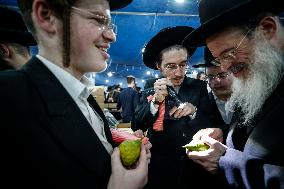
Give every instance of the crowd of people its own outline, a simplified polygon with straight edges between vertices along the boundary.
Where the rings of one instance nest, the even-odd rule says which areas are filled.
[[[18,0],[20,13],[8,7],[0,6],[0,72],[1,158],[2,184],[14,188],[18,187],[39,188],[88,188],[129,189],[180,188],[284,189],[284,156],[280,149],[283,146],[281,116],[284,105],[283,97],[284,53],[284,21],[279,15],[284,9],[283,0],[200,0],[199,5],[200,26],[196,29],[189,26],[168,27],[161,30],[147,42],[143,55],[144,65],[160,72],[161,77],[147,80],[142,94],[138,92],[134,76],[126,76],[128,87],[122,90],[119,85],[112,86],[105,97],[106,103],[117,103],[117,109],[121,109],[123,122],[130,123],[135,135],[146,135],[150,140],[145,144],[141,144],[140,158],[134,166],[126,169],[121,163],[120,152],[113,140],[108,122],[106,117],[91,93],[94,87],[93,83],[84,75],[89,72],[101,72],[107,67],[106,61],[111,57],[105,49],[117,40],[111,20],[110,11],[126,7],[133,0]],[[198,47],[204,46],[204,64],[197,65],[205,70],[197,79],[187,77],[188,61]],[[193,139],[203,141],[209,148],[203,151],[192,151],[182,148]],[[37,46],[38,50],[36,55],[31,56],[29,46]]]

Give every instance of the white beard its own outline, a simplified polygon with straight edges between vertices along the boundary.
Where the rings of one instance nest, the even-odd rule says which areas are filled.
[[[251,62],[246,63],[249,65],[250,74],[248,78],[237,78],[233,77],[232,90],[233,92],[227,104],[227,108],[231,109],[231,110],[238,106],[244,114],[242,118],[243,124],[249,124],[257,113],[259,113],[265,101],[271,94],[277,86],[282,78],[284,71],[284,67],[283,54],[280,49],[275,47],[261,36],[255,36],[255,48]]]

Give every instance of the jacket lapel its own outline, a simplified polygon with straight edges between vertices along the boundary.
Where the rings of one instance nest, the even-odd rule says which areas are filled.
[[[107,119],[105,117],[103,112],[97,103],[92,95],[91,94],[88,98],[88,101],[89,103],[92,107],[99,115],[103,120],[104,124],[104,128],[105,132],[108,142],[114,146],[113,139],[112,141],[112,136],[110,131]]]
[[[110,165],[110,156],[91,127],[89,123],[80,110],[75,102],[58,80],[37,58],[34,58],[24,66],[22,70],[26,73],[40,93],[40,96],[43,102],[48,115],[39,107],[38,111],[43,113],[40,118],[47,130],[55,139],[61,145],[75,157],[81,161],[85,167],[92,170],[98,174],[96,175],[109,175],[111,170]],[[101,118],[105,118],[102,114]],[[101,178],[105,180],[109,178]]]

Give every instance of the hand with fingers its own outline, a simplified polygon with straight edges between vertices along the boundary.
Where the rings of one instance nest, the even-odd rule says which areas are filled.
[[[167,87],[168,86],[172,86],[172,85],[171,81],[167,78],[163,78],[156,80],[156,82],[154,84],[154,88],[155,92],[154,97],[155,97],[155,101],[159,102],[163,102],[168,94]]]
[[[152,148],[152,145],[148,139],[148,142],[145,144],[144,144],[146,152],[146,156],[147,156],[148,163],[150,163],[151,155],[150,149]],[[140,130],[136,130],[133,134],[138,137],[141,138],[145,137],[144,136],[144,135],[143,131],[139,129]]]
[[[122,164],[121,161],[120,156],[120,152],[118,148],[115,148],[113,153],[111,157],[112,171],[112,172],[108,185],[108,189],[142,189],[146,184],[148,180],[148,163],[146,149],[144,145],[141,145],[141,148],[140,157],[135,167],[130,169],[125,168]]]
[[[187,156],[195,162],[200,164],[201,165],[208,171],[212,173],[217,173],[218,171],[219,165],[219,160],[222,155],[226,152],[227,148],[227,146],[226,146],[220,142],[210,137],[205,135],[200,138],[202,142],[210,146],[208,150],[200,151],[192,151],[186,150]]]
[[[187,102],[182,104],[178,107],[174,106],[169,112],[169,115],[173,117],[178,119],[182,117],[192,115],[196,112],[196,107],[192,104]]]
[[[202,140],[200,139],[204,136],[208,136],[222,143],[223,143],[223,131],[219,128],[205,128],[207,129],[202,129],[197,132],[193,137],[193,140]]]

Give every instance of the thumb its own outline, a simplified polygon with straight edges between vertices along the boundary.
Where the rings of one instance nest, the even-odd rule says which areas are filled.
[[[204,136],[201,136],[201,141],[210,146],[210,147],[216,144],[216,143],[220,143],[220,142],[206,135],[202,135]]]

